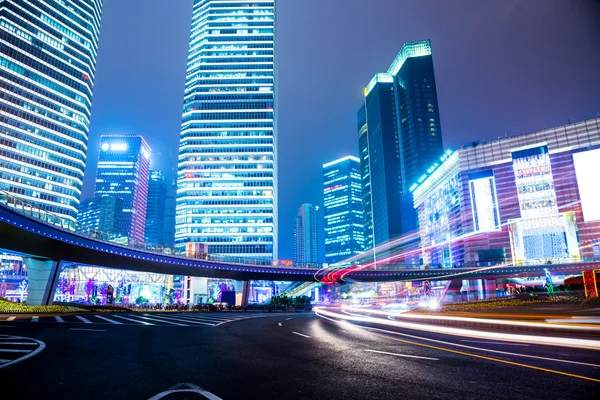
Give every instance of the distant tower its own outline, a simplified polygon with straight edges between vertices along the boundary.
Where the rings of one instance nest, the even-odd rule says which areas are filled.
[[[164,176],[160,170],[155,169],[150,171],[148,185],[148,191],[146,211],[145,234],[145,243],[165,245],[165,225],[164,227],[167,196],[167,184]]]
[[[325,262],[331,264],[342,261],[354,255],[362,253],[364,249],[364,226],[363,214],[364,210],[362,196],[361,171],[361,164],[359,158],[352,156],[347,156],[323,165],[323,190],[325,245]]]
[[[103,195],[105,196],[84,200],[81,202],[77,217],[77,228],[79,232],[92,233],[96,230],[106,234],[120,236],[122,213],[123,215],[123,199],[108,195]]]
[[[95,187],[95,197],[101,197],[106,195],[123,199],[123,213],[120,234],[127,237],[132,241],[144,242],[146,215],[146,206],[148,191],[148,180],[150,168],[150,159],[151,149],[141,135],[102,135],[101,140]]]
[[[311,204],[306,203],[301,205],[295,218],[294,233],[294,262],[299,265],[306,264],[314,264],[318,263],[318,246],[317,223],[317,212],[318,208]]]

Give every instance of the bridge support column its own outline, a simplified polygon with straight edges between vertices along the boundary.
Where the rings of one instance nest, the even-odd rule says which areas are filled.
[[[484,280],[484,298],[486,299],[491,298],[495,298],[496,296],[497,282],[495,279],[487,280],[488,279]]]
[[[42,260],[28,257],[24,257],[23,261],[27,269],[28,278],[27,301],[27,305],[51,305],[53,300],[58,277],[60,270],[60,261],[46,260]]]
[[[234,281],[234,287],[236,294],[236,305],[244,307],[248,305],[249,292],[250,288],[250,281]]]

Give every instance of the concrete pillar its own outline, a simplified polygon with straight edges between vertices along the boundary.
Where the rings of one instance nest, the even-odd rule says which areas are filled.
[[[27,305],[51,305],[53,300],[58,277],[60,270],[59,266],[60,262],[51,260],[43,260],[25,257],[23,261],[27,269],[28,278],[27,301]]]
[[[234,289],[236,293],[236,306],[243,306],[243,307],[248,305],[248,301],[250,285],[250,281],[239,281],[235,280],[234,283]]]

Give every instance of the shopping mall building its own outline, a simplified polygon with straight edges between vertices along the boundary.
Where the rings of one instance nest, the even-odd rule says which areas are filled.
[[[449,151],[411,188],[418,216],[423,264],[448,268],[476,263],[483,264],[504,262],[519,263],[560,262],[585,258],[600,257],[600,118],[498,140],[488,143],[471,143],[454,152]]]

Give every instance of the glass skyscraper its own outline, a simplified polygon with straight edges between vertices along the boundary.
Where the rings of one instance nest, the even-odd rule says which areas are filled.
[[[363,163],[368,157],[368,169],[363,165],[363,190],[371,195],[371,204],[365,203],[365,213],[372,212],[373,236],[373,244],[377,245],[409,233],[414,233],[417,227],[416,213],[413,206],[410,188],[443,155],[442,136],[430,41],[406,42],[387,72],[376,74],[365,89],[365,106],[366,122],[359,111],[359,147]],[[364,121],[368,125],[364,132],[360,127]]]
[[[145,242],[148,243],[163,245],[165,244],[165,232],[164,228],[167,194],[167,184],[164,176],[160,170],[155,169],[150,171],[149,177],[146,213],[145,234]]]
[[[150,169],[150,161],[151,149],[141,135],[102,135],[101,140],[95,187],[95,197],[101,197],[106,195],[123,199],[123,214],[121,220],[120,236],[128,237],[129,241],[143,243],[144,239],[146,215],[146,206],[148,191],[148,181]]]
[[[371,190],[371,184],[369,168],[368,128],[366,118],[366,108],[364,104],[359,108],[357,115],[357,123],[359,142],[359,148],[360,170],[361,179],[363,214],[363,238],[364,236],[363,247],[365,251],[373,248],[373,224],[372,213]]]
[[[40,208],[59,214],[75,222],[79,205],[85,167],[95,69],[102,5],[102,0],[45,0],[13,0],[0,2],[0,190],[8,191]]]
[[[361,163],[359,158],[352,156],[347,156],[323,165],[323,190],[325,230],[325,263],[332,264],[342,261],[354,255],[362,253],[364,249],[364,228],[361,174]]]
[[[210,254],[258,258],[270,260],[277,256],[276,145],[274,99],[274,46],[275,2],[271,0],[244,2],[221,0],[194,0],[181,130],[177,184],[175,245],[182,250],[187,242],[207,243]]]
[[[311,204],[305,203],[298,210],[294,225],[294,263],[299,266],[303,265],[307,266],[318,263],[318,244],[317,221],[317,214],[318,208]]]
[[[122,212],[123,214],[123,199],[107,195],[101,197],[83,200],[80,205],[77,218],[77,228],[79,232],[89,233],[95,230],[114,235],[120,235]]]

